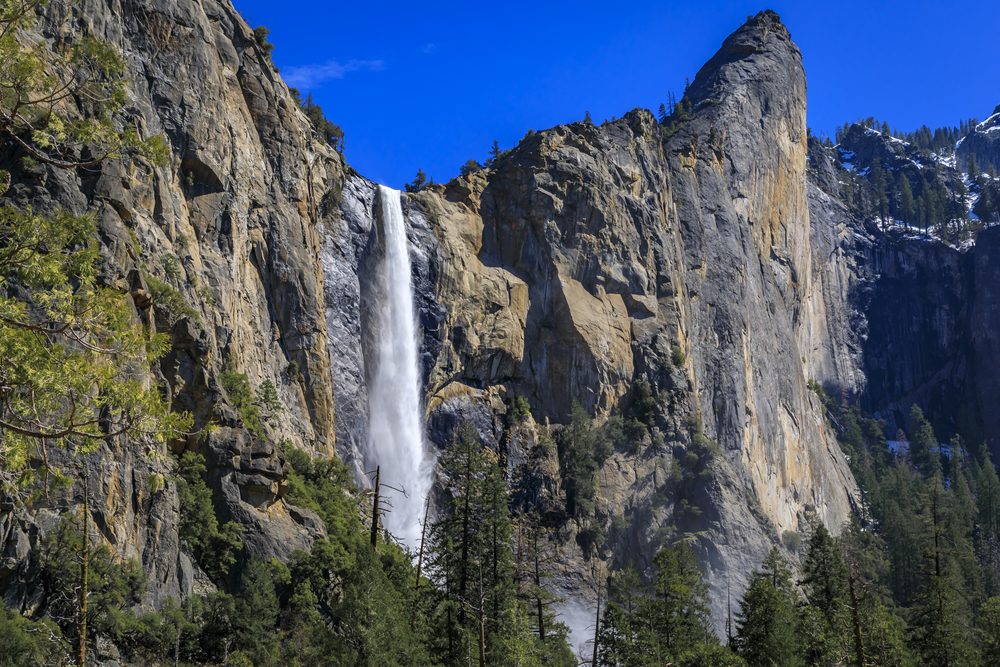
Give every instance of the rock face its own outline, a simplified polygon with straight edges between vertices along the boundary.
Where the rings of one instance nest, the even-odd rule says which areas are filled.
[[[956,150],[956,156],[964,168],[968,167],[970,156],[974,156],[979,167],[984,171],[991,165],[995,171],[1000,172],[1000,104],[993,111],[991,115],[960,141]]]
[[[162,132],[171,150],[166,165],[153,165],[141,159],[103,162],[98,169],[78,173],[42,168],[23,170],[16,150],[2,156],[14,179],[7,197],[43,212],[61,208],[97,216],[103,252],[102,281],[132,293],[137,318],[172,336],[173,347],[159,368],[174,408],[193,412],[197,429],[212,421],[221,427],[213,436],[172,443],[174,453],[190,448],[206,455],[219,514],[244,523],[246,554],[286,557],[295,547],[306,548],[323,531],[315,515],[287,507],[281,499],[287,469],[277,443],[288,443],[322,455],[334,454],[335,418],[325,320],[319,229],[330,213],[332,196],[343,184],[341,157],[313,137],[312,128],[256,42],[250,29],[228,1],[160,0],[109,3],[87,0],[79,4],[51,3],[31,38],[51,44],[86,32],[123,49],[128,67],[128,116],[145,137]],[[154,493],[149,476],[172,474],[168,459],[149,459],[143,446],[114,441],[85,459],[64,458],[69,470],[88,468],[95,526],[117,556],[138,558],[149,576],[148,604],[191,593],[196,572],[178,537],[178,501],[173,481]],[[0,582],[6,605],[24,610],[39,602],[31,575],[34,566],[30,550],[66,511],[76,511],[83,496],[78,483],[24,509],[0,511]],[[218,380],[224,360],[249,377],[252,388],[270,379],[285,409],[262,420],[268,442],[249,434]],[[145,275],[154,276],[179,291],[198,317],[174,313],[151,301]]]
[[[495,389],[529,399],[536,420],[565,421],[574,400],[599,417],[627,410],[636,380],[646,379],[660,396],[656,441],[637,455],[616,452],[603,466],[595,517],[564,524],[565,574],[558,582],[567,595],[588,596],[590,558],[616,565],[632,560],[649,575],[652,555],[666,540],[693,534],[717,601],[723,599],[728,572],[740,582],[785,530],[802,530],[805,513],[813,509],[832,528],[848,518],[857,489],[808,383],[811,368],[848,376],[859,371],[846,342],[830,341],[829,330],[841,331],[847,315],[831,303],[842,287],[836,268],[814,278],[813,238],[825,233],[811,227],[806,171],[805,79],[799,53],[775,14],[765,11],[737,31],[699,73],[689,91],[691,111],[668,139],[649,111],[637,110],[599,127],[579,122],[530,135],[489,169],[413,195],[409,221],[419,228],[427,220],[439,243],[441,259],[435,297],[445,309],[441,351],[427,380],[429,414],[454,410],[456,401],[489,413],[486,396]],[[706,482],[690,492],[701,514],[693,514],[660,497],[670,470],[691,446],[688,417],[696,416],[721,449]],[[613,539],[597,550],[581,547],[573,538],[596,523]],[[612,527],[615,516],[625,516],[629,528]],[[671,362],[675,348],[684,361],[678,368]],[[439,445],[448,436],[434,428]]]

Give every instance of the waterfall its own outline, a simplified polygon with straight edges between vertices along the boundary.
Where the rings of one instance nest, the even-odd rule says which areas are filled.
[[[365,460],[366,468],[371,471],[380,466],[382,483],[405,490],[407,497],[383,486],[384,496],[392,506],[384,517],[384,526],[412,549],[419,544],[424,501],[431,488],[431,464],[425,455],[418,363],[418,347],[409,255],[399,192],[379,185],[384,241],[384,256],[382,268],[383,294],[374,349],[375,371],[369,386],[369,437]]]

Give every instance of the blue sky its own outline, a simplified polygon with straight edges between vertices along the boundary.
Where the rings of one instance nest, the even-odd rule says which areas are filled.
[[[1000,101],[1000,65],[995,47],[1000,40],[1000,11],[994,1],[816,3],[788,0],[770,3],[735,1],[618,3],[614,2],[430,2],[332,3],[313,0],[233,0],[251,26],[263,24],[271,30],[275,62],[288,82],[313,95],[328,117],[346,131],[346,159],[362,175],[398,189],[421,168],[439,182],[452,178],[468,158],[484,161],[494,138],[506,149],[528,132],[582,119],[588,109],[597,123],[641,106],[655,111],[671,89],[676,95],[746,17],[768,7],[778,12],[803,54],[808,83],[808,121],[814,132],[832,133],[837,124],[872,115],[901,129],[957,124],[959,118],[985,118]]]

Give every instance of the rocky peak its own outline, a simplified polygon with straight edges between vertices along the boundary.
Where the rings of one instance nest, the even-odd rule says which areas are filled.
[[[1000,172],[1000,105],[998,105],[990,116],[978,125],[965,137],[960,141],[956,149],[956,156],[960,164],[967,168],[970,156],[974,156],[979,167],[986,170],[991,164],[996,171]]]
[[[770,73],[766,71],[772,63],[765,59],[754,58],[755,55],[767,54],[779,61],[784,61],[790,57],[798,61],[798,69],[801,73],[801,53],[791,40],[790,33],[781,22],[778,14],[770,10],[765,10],[752,17],[747,17],[747,21],[726,39],[717,53],[701,68],[696,77],[691,92],[699,90],[699,82],[703,85],[712,81],[715,75],[727,72],[725,65],[743,63],[741,69],[747,78],[766,78]]]

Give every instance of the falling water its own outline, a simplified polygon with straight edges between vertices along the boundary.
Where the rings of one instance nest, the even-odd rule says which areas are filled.
[[[379,185],[384,239],[383,281],[384,295],[379,316],[378,339],[374,347],[376,359],[375,375],[369,386],[369,439],[365,462],[368,469],[381,468],[381,483],[405,490],[407,497],[385,486],[382,491],[392,506],[384,518],[385,527],[408,546],[416,547],[419,542],[424,499],[429,492],[431,475],[425,454],[422,423],[416,333],[409,257],[399,192]]]

